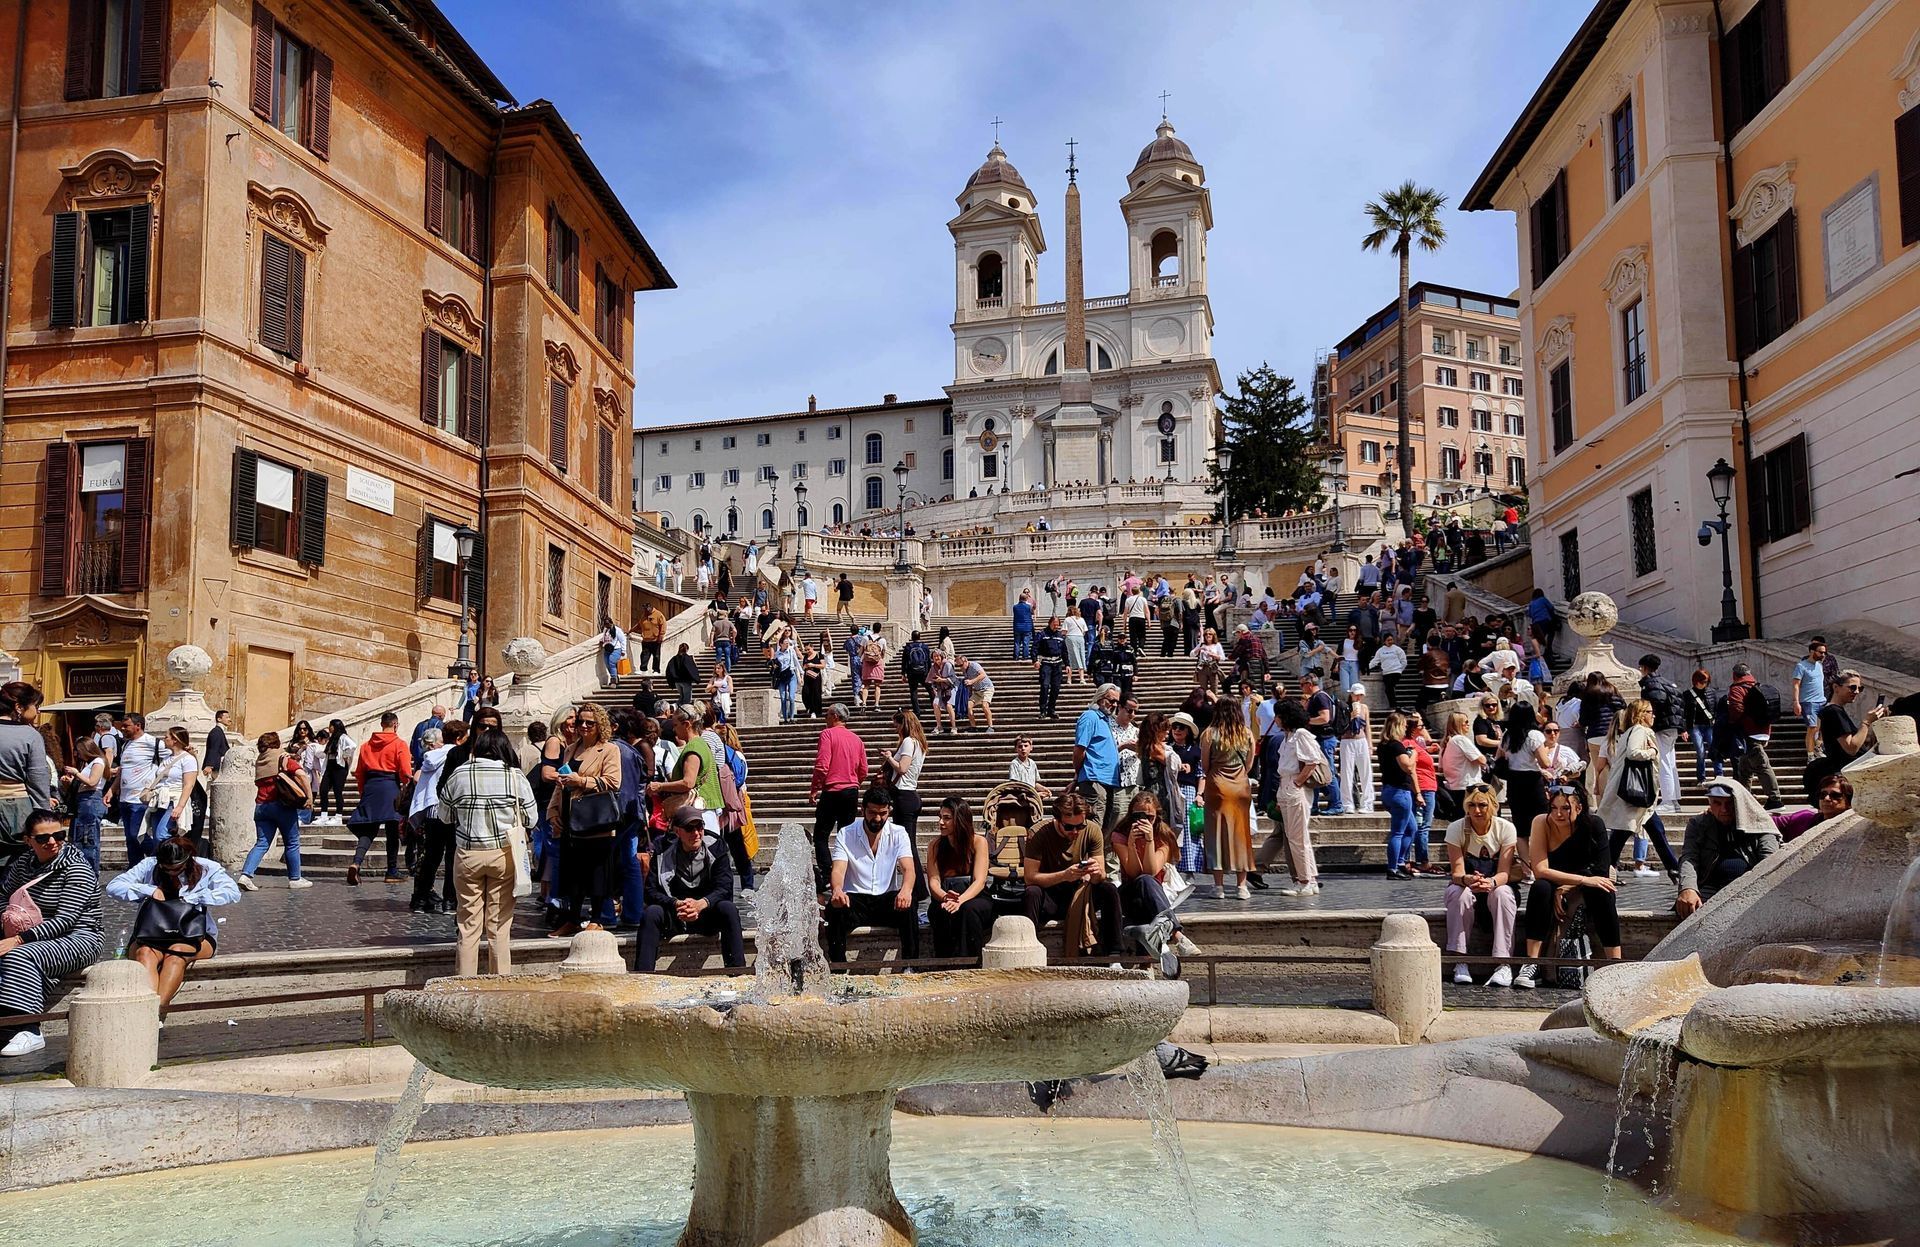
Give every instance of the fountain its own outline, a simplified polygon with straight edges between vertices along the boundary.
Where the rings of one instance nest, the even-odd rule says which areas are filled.
[[[1121,970],[1067,968],[948,972],[870,979],[829,978],[817,939],[810,845],[803,828],[788,826],[763,889],[758,974],[753,978],[688,979],[600,972],[436,980],[420,991],[390,993],[383,1004],[391,1031],[427,1068],[469,1082],[518,1089],[640,1088],[682,1091],[692,1113],[695,1150],[692,1202],[681,1247],[894,1247],[915,1242],[914,1226],[894,1194],[888,1160],[896,1091],[931,1083],[1057,1080],[1121,1068],[1168,1034],[1186,1010],[1187,986]],[[579,941],[612,943],[605,932],[589,932]]]
[[[1757,1231],[1850,1242],[1911,1226],[1919,1211],[1920,1137],[1906,1111],[1920,1100],[1920,999],[1912,928],[1920,903],[1920,741],[1911,718],[1887,718],[1876,727],[1876,750],[1847,766],[1857,815],[1905,832],[1915,862],[1896,891],[1874,977],[1859,972],[1859,959],[1816,944],[1749,948],[1742,961],[1744,982],[1716,986],[1697,951],[1677,960],[1653,960],[1606,968],[1591,978],[1585,992],[1585,1014],[1596,1031],[1627,1044],[1670,1043],[1675,1067],[1669,1140],[1674,1186],[1679,1196],[1743,1215]],[[1853,968],[1835,973],[1847,982],[1807,983],[1808,969],[1824,965]],[[1770,961],[1791,981],[1771,981]]]

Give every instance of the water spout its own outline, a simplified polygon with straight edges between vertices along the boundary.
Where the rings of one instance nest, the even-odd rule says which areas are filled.
[[[827,997],[830,985],[830,969],[818,937],[820,917],[816,889],[812,843],[805,829],[795,822],[781,828],[773,863],[765,873],[757,891],[756,998],[763,1002],[778,997]]]
[[[412,1134],[423,1111],[425,1094],[431,1075],[427,1065],[416,1061],[404,1090],[396,1103],[388,1125],[375,1150],[372,1174],[355,1224],[354,1247],[377,1247],[379,1228],[385,1216],[387,1201],[399,1176],[398,1155]]]
[[[1130,1063],[1124,1071],[1128,1085],[1150,1125],[1153,1143],[1160,1155],[1163,1170],[1169,1175],[1181,1208],[1185,1211],[1188,1228],[1198,1230],[1198,1211],[1195,1204],[1193,1184],[1163,1071],[1157,1053],[1149,1051]]]
[[[1920,857],[1916,857],[1905,873],[1896,891],[1885,925],[1875,981],[1881,987],[1920,987]],[[1920,837],[1909,837],[1910,844]]]
[[[1675,1051],[1680,1035],[1680,1018],[1670,1017],[1647,1026],[1631,1037],[1624,1060],[1617,1098],[1615,1123],[1606,1164],[1606,1190],[1611,1196],[1615,1176],[1625,1176],[1619,1165],[1620,1144],[1639,1099],[1642,1084],[1651,1079],[1640,1123],[1640,1138],[1649,1160],[1657,1154],[1668,1128],[1673,1105]],[[1660,1103],[1664,1093],[1667,1101],[1664,1114]],[[1657,1194],[1657,1177],[1652,1184]]]

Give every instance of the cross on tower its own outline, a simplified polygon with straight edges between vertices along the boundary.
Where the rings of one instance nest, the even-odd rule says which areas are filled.
[[[1163,121],[1167,120],[1167,113],[1166,102],[1170,97],[1170,92],[1163,90],[1158,97],[1162,103],[1162,117]]]
[[[999,146],[1001,120],[997,115],[991,122],[995,132],[995,146]]]
[[[1077,175],[1077,166],[1074,149],[1077,141],[1069,137],[1065,144],[1069,147],[1069,165],[1067,169],[1070,184],[1074,183]]]

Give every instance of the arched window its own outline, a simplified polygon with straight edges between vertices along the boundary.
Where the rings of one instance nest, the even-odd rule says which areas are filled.
[[[674,522],[671,514],[662,511],[659,518],[660,526],[663,530],[670,530],[674,528]]]
[[[838,525],[845,522],[845,506],[841,503],[835,502],[832,507],[832,523]]]
[[[1050,353],[1044,367],[1044,375],[1057,375],[1059,371],[1059,352],[1057,349]]]
[[[737,507],[729,507],[726,513],[726,531],[729,536],[739,533],[739,513]]]
[[[884,462],[883,436],[876,432],[867,434],[864,440],[865,450],[865,463],[869,465],[877,465]]]
[[[760,527],[770,532],[774,530],[774,511],[770,508],[763,508],[761,514]]]
[[[1178,284],[1180,280],[1179,240],[1172,230],[1164,230],[1155,234],[1150,241],[1150,259],[1155,286],[1170,286]]]
[[[1036,295],[1037,291],[1035,267],[1032,261],[1028,260],[1025,267],[1025,286],[1026,302],[1030,305],[1036,301]]]
[[[1114,366],[1111,358],[1106,348],[1089,340],[1088,349],[1088,358],[1093,364],[1093,371],[1110,370]]]
[[[865,485],[865,502],[867,510],[872,511],[881,509],[884,505],[884,490],[882,477],[878,475],[873,475],[866,478]]]
[[[802,530],[807,529],[810,525],[808,508],[803,505],[797,508],[796,515],[796,527]]]
[[[976,268],[976,296],[984,304],[989,300],[999,301],[1003,294],[1003,261],[999,254],[989,251],[979,258]]]
[[[692,530],[696,536],[703,535],[708,527],[707,521],[703,513],[696,511],[693,515],[691,520]]]

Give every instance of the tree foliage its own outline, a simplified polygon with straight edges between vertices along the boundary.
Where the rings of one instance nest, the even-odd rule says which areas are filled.
[[[1307,509],[1321,496],[1322,471],[1313,451],[1315,440],[1307,397],[1296,391],[1293,379],[1276,374],[1268,364],[1236,377],[1237,393],[1222,395],[1224,422],[1223,443],[1231,452],[1231,469],[1224,474],[1214,464],[1214,492],[1223,492],[1234,516],[1246,516],[1259,509],[1275,517],[1288,509]]]

